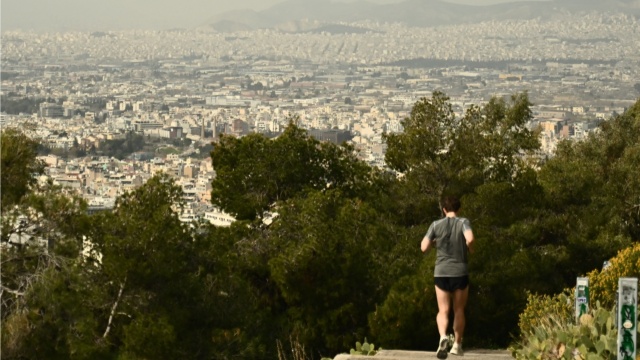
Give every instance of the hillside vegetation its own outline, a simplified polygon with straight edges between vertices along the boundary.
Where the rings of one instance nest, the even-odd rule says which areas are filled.
[[[418,246],[431,221],[440,217],[438,198],[445,192],[462,197],[461,215],[470,218],[478,244],[470,259],[471,282],[465,343],[467,347],[507,347],[519,333],[518,323],[529,293],[554,295],[575,284],[575,279],[597,268],[620,251],[639,243],[640,231],[640,101],[623,114],[608,120],[585,142],[562,142],[551,160],[538,157],[538,134],[524,126],[533,118],[527,93],[513,95],[508,102],[498,98],[456,117],[447,96],[438,92],[417,102],[408,118],[403,121],[404,133],[386,135],[388,172],[372,168],[357,159],[351,147],[320,143],[292,123],[281,136],[271,141],[257,134],[241,138],[223,137],[211,154],[217,176],[212,185],[212,203],[239,219],[228,229],[202,223],[182,224],[174,210],[182,203],[181,189],[167,175],[158,175],[138,189],[119,198],[113,211],[87,215],[85,202],[52,185],[31,180],[44,169],[36,160],[36,144],[14,130],[2,132],[2,359],[183,359],[277,359],[278,343],[302,347],[314,359],[343,352],[366,337],[380,347],[433,351],[437,340],[436,305],[432,272],[435,254],[422,255]],[[273,222],[262,221],[274,213]]]

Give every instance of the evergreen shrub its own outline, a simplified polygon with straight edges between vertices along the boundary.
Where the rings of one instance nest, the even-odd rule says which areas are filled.
[[[596,269],[589,273],[588,272],[591,302],[599,301],[605,307],[610,308],[614,306],[616,302],[616,296],[618,285],[618,279],[621,277],[635,277],[640,279],[640,243],[637,243],[618,252],[616,256],[610,260],[608,268],[601,271]]]
[[[529,293],[527,295],[527,305],[525,309],[519,316],[519,325],[520,333],[524,335],[532,332],[537,327],[547,321],[547,318],[552,317],[564,323],[570,323],[574,317],[574,295],[572,289],[565,289],[563,292],[552,296],[548,295],[540,295]]]
[[[588,273],[591,300],[590,304],[596,304],[590,313],[581,317],[579,324],[575,324],[574,315],[574,289],[566,289],[561,293],[552,296],[546,295],[528,294],[527,306],[519,318],[520,341],[511,348],[513,355],[518,359],[616,359],[617,330],[615,324],[615,315],[614,308],[619,277],[640,277],[640,243],[624,249],[611,259],[607,268],[602,270],[594,270]]]

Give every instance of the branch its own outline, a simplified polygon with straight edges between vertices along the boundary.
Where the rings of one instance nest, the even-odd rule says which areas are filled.
[[[105,339],[110,331],[113,319],[114,316],[118,305],[122,295],[127,278],[125,277],[124,281],[120,284],[120,288],[116,300],[111,309],[110,315],[108,320],[108,324],[102,338]]]
[[[2,293],[6,291],[7,292],[14,295],[19,296],[24,296],[25,294],[24,290],[23,292],[22,292],[15,290],[13,290],[9,288],[4,286],[5,285],[1,285],[0,296],[1,298]]]

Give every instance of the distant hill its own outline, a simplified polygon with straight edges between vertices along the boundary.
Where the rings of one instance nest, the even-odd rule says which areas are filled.
[[[286,0],[269,8],[261,7],[262,11],[248,10],[236,10],[219,14],[219,2],[207,0],[189,0],[169,2],[153,5],[147,1],[115,0],[104,1],[90,0],[58,0],[54,1],[32,0],[2,0],[1,22],[2,31],[17,29],[55,31],[108,31],[128,29],[170,29],[174,28],[199,29],[220,32],[229,32],[261,28],[271,28],[289,32],[313,30],[308,25],[317,22],[316,27],[343,22],[351,22],[365,19],[382,22],[399,22],[412,26],[427,26],[468,23],[491,20],[543,18],[551,19],[560,11],[607,11],[624,12],[640,18],[640,0],[512,0],[515,2],[489,6],[460,5],[447,2],[453,0]],[[238,7],[244,6],[257,8],[256,4],[262,0],[234,0]],[[294,23],[306,19],[306,23]],[[284,0],[269,0],[270,3]]]
[[[319,22],[318,28],[330,23],[370,20],[384,22],[397,22],[412,26],[420,27],[482,22],[491,20],[528,19],[536,18],[549,19],[564,11],[569,12],[588,12],[593,11],[622,12],[632,15],[640,16],[640,0],[573,0],[527,1],[507,3],[485,6],[454,4],[439,0],[408,0],[394,4],[377,4],[363,0],[346,3],[327,0],[288,0],[260,12],[250,11],[236,11],[220,14],[210,19],[207,24],[211,26],[225,21],[244,25],[248,28],[277,28],[280,24],[289,23],[305,19],[310,22]],[[314,29],[301,29],[298,31],[307,32]]]

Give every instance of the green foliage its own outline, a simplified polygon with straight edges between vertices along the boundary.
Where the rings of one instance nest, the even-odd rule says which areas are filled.
[[[516,359],[582,359],[586,360],[593,359],[615,359],[617,351],[617,329],[615,325],[615,312],[604,309],[597,304],[588,314],[582,315],[579,325],[564,318],[558,317],[554,314],[548,314],[539,320],[536,326],[532,327],[530,331],[524,335],[523,341],[511,349]]]
[[[352,355],[356,355],[373,356],[377,354],[377,351],[375,350],[375,346],[373,343],[369,344],[366,337],[365,338],[364,343],[360,343],[358,340],[355,345],[355,349],[353,348],[350,349],[350,354]]]
[[[79,247],[73,251],[61,241],[54,254],[41,247],[3,247],[3,292],[12,294],[10,298],[3,294],[3,325],[2,348],[3,358],[131,358],[227,358],[231,356],[258,358],[267,350],[263,344],[267,342],[253,325],[266,319],[257,306],[256,297],[237,267],[238,255],[234,244],[247,232],[241,229],[218,229],[202,225],[195,231],[180,222],[174,209],[180,206],[182,192],[166,175],[158,175],[138,189],[119,198],[113,212],[100,213],[89,219],[91,224],[81,229],[65,218],[74,204],[57,201],[54,196],[36,202],[32,209],[58,209],[61,214],[52,216],[57,225],[53,230],[60,240],[73,238],[72,234],[78,232],[86,236],[85,248],[87,257],[78,257]]]
[[[14,114],[16,115],[22,113],[29,114],[33,114],[38,112],[39,108],[39,104],[46,101],[51,102],[55,101],[52,99],[23,97],[19,98],[13,98],[2,96],[0,100],[0,112],[5,112],[8,114]]]
[[[640,146],[638,140],[640,136],[640,101],[627,111],[601,124],[600,131],[590,136],[586,141],[576,142],[565,142],[559,145],[555,157],[545,163],[539,174],[540,183],[545,190],[545,221],[557,221],[556,225],[549,232],[550,240],[566,249],[577,262],[568,258],[559,267],[566,273],[564,281],[568,281],[577,274],[584,273],[601,266],[603,262],[616,254],[619,250],[628,246],[632,241],[640,239],[640,216],[637,210],[640,197],[640,169],[637,165]]]
[[[393,227],[386,224],[368,204],[359,200],[345,198],[341,191],[310,192],[306,198],[291,200],[281,207],[278,219],[271,227],[264,242],[270,246],[269,271],[286,306],[286,317],[292,333],[297,334],[301,342],[323,353],[334,353],[347,346],[351,339],[347,334],[362,334],[365,330],[367,315],[383,297],[388,284],[382,283],[389,253],[393,255],[394,239]]]
[[[44,357],[65,359],[74,356],[81,358],[101,358],[104,348],[95,344],[94,330],[99,321],[93,317],[96,301],[95,291],[100,292],[102,288],[91,288],[95,277],[84,271],[79,256],[82,238],[90,226],[89,219],[85,212],[86,204],[80,197],[67,195],[58,187],[49,183],[32,189],[12,208],[3,210],[2,217],[2,293],[2,358],[40,358]],[[81,302],[88,306],[78,306]]]
[[[415,349],[424,350],[435,344],[427,344],[424,339],[439,338],[435,317],[438,311],[432,272],[433,274],[434,256],[428,256],[420,265],[416,275],[408,275],[401,278],[395,283],[384,300],[369,316],[370,333],[387,348]]]
[[[491,248],[478,247],[478,254],[471,259],[471,273],[482,273],[477,285],[491,289],[492,298],[511,299],[503,305],[489,304],[488,308],[507,309],[511,312],[521,312],[525,305],[520,295],[526,290],[541,294],[552,294],[574,284],[576,275],[598,268],[619,250],[629,246],[631,239],[638,239],[636,221],[632,211],[638,198],[634,184],[639,174],[631,159],[640,131],[637,103],[630,111],[605,123],[600,131],[584,142],[566,142],[559,145],[556,156],[549,160],[532,176],[517,176],[513,188],[504,187],[505,192],[500,191],[501,185],[481,185],[463,201],[465,213],[477,214],[480,221],[474,221],[474,231],[478,239],[491,239]],[[544,312],[544,308],[549,302],[557,305],[556,297],[543,297],[531,302],[524,314],[526,319],[534,319],[536,311]],[[610,278],[605,290],[591,293],[607,294],[607,299],[598,298],[606,306],[610,306],[618,282]],[[475,316],[486,311],[476,311],[470,301],[469,334],[474,334],[474,323],[485,323]],[[490,262],[475,263],[474,257],[492,257]],[[513,322],[506,317],[497,324],[507,324]],[[503,278],[497,283],[492,282],[500,276]],[[521,327],[528,321],[521,318]]]
[[[640,242],[620,251],[617,255],[610,260],[610,266],[605,270],[600,271],[597,268],[588,274],[591,293],[594,301],[599,301],[604,306],[611,307],[617,302],[618,279],[621,277],[633,277],[640,278]]]
[[[238,327],[233,321],[222,323],[216,328],[214,319],[225,317],[219,312],[229,308],[224,306],[225,298],[235,299],[235,293],[223,295],[224,289],[219,287],[230,285],[226,280],[217,285],[213,279],[224,279],[211,262],[217,260],[219,255],[210,260],[202,257],[203,253],[210,254],[205,237],[196,237],[186,224],[180,222],[174,208],[179,207],[182,201],[182,192],[167,175],[158,175],[151,179],[143,186],[119,198],[113,213],[100,213],[90,237],[95,246],[95,251],[101,255],[99,269],[110,294],[112,309],[105,315],[107,324],[103,336],[104,340],[114,344],[123,344],[120,350],[132,357],[156,358],[160,354],[166,357],[178,358],[213,351],[211,330]],[[121,312],[126,316],[113,316]]]
[[[468,216],[472,221],[473,230],[478,241],[474,253],[470,255],[469,264],[471,283],[468,306],[466,343],[484,347],[506,346],[518,321],[517,315],[521,313],[527,301],[527,291],[542,293],[552,293],[568,286],[557,274],[556,264],[569,255],[563,249],[545,242],[545,224],[538,219],[541,204],[542,190],[536,182],[535,172],[528,171],[522,173],[510,183],[502,182],[487,183],[476,188],[476,192],[463,198],[463,216]],[[489,339],[482,330],[491,327],[493,336]]]
[[[175,274],[189,264],[181,263],[180,252],[191,250],[186,246],[185,231],[172,207],[181,204],[181,189],[175,186],[167,175],[158,175],[151,179],[143,186],[119,198],[113,212],[100,213],[99,217],[91,237],[102,255],[102,268],[120,281],[133,275],[142,277],[140,281],[151,280],[162,281],[164,275]],[[162,248],[174,250],[166,252]]]
[[[18,203],[22,197],[28,193],[31,187],[36,184],[36,176],[40,175],[44,173],[44,164],[40,161],[36,159],[38,143],[30,139],[19,131],[11,129],[7,129],[2,132],[0,141],[1,143],[1,167],[0,171],[2,192],[1,197],[1,205],[3,210]]]
[[[545,324],[548,317],[552,317],[564,323],[569,323],[575,318],[574,309],[574,294],[569,288],[563,292],[552,296],[546,295],[539,295],[528,293],[527,301],[527,305],[524,311],[520,314],[519,321],[520,334],[528,334],[534,332],[534,329]]]
[[[350,147],[339,147],[327,142],[320,142],[311,137],[302,129],[291,123],[277,139],[270,140],[260,134],[251,134],[240,139],[228,136],[222,136],[219,145],[215,147],[211,154],[216,176],[212,185],[212,202],[241,221],[262,218],[264,212],[270,210],[276,202],[302,195],[307,191],[339,188],[347,194],[354,194],[359,191],[359,187],[367,183],[370,168],[356,159]]]
[[[523,340],[514,349],[520,358],[537,358],[536,354],[553,358],[562,358],[558,353],[562,348],[565,353],[578,349],[584,359],[593,358],[597,355],[599,359],[615,358],[616,335],[610,324],[615,318],[615,314],[604,310],[601,306],[612,308],[616,301],[616,295],[619,277],[640,277],[640,245],[636,244],[621,251],[611,260],[610,267],[603,271],[595,270],[588,274],[590,288],[591,304],[596,303],[596,309],[588,316],[580,318],[580,325],[571,325],[575,322],[573,293],[569,290],[553,296],[529,294],[528,305],[520,316],[519,325]]]
[[[124,139],[107,140],[100,145],[99,152],[102,156],[114,157],[118,159],[123,159],[135,152],[143,150],[145,143],[144,136],[129,131]]]
[[[78,197],[64,194],[60,188],[49,183],[38,185],[35,176],[43,173],[44,165],[36,159],[37,143],[15,130],[6,130],[2,134],[2,208],[0,246],[2,262],[1,280],[2,288],[2,355],[7,358],[18,357],[39,358],[38,354],[50,352],[60,354],[59,358],[68,358],[70,352],[83,353],[95,353],[87,348],[89,341],[86,332],[93,320],[83,318],[86,313],[83,309],[73,309],[74,299],[79,301],[86,292],[83,285],[87,279],[76,269],[76,259],[80,250],[82,235],[88,228],[88,218],[85,213],[86,203]],[[71,322],[70,328],[62,329],[61,325],[67,320]],[[74,293],[60,296],[60,292],[69,290]]]
[[[524,337],[518,350],[521,357],[569,355],[576,349],[590,358],[608,356],[610,329],[600,309],[593,310],[593,324],[574,325],[566,301],[570,294],[548,296],[573,284],[576,274],[588,273],[625,247],[608,271],[590,273],[593,296],[610,305],[618,275],[637,276],[639,248],[628,246],[640,237],[637,212],[640,186],[638,168],[639,104],[608,122],[589,142],[560,144],[557,156],[539,165],[527,155],[538,148],[536,133],[524,128],[532,113],[526,94],[517,94],[507,101],[496,99],[456,117],[445,94],[435,93],[431,99],[420,100],[404,123],[405,133],[389,135],[387,159],[394,173],[376,171],[356,159],[351,148],[318,142],[293,124],[274,141],[257,134],[240,138],[224,137],[211,153],[217,177],[213,184],[213,202],[241,220],[226,228],[180,222],[175,212],[181,207],[182,192],[168,176],[156,176],[140,188],[119,198],[113,211],[87,216],[84,202],[49,184],[37,186],[32,177],[42,171],[34,156],[16,157],[14,149],[33,149],[33,144],[11,131],[2,134],[2,349],[3,358],[151,358],[242,359],[290,358],[291,353],[282,351],[281,340],[296,338],[294,359],[311,359],[341,351],[368,333],[386,347],[432,350],[436,344],[424,340],[438,337],[435,316],[437,309],[433,281],[434,254],[421,255],[418,245],[430,222],[440,216],[438,197],[444,191],[462,195],[462,215],[470,219],[478,242],[469,264],[471,278],[465,344],[470,347],[505,347],[520,326]],[[276,215],[268,225],[261,221],[266,211]],[[29,239],[7,247],[10,238]],[[19,182],[4,179],[14,173]]]
[[[170,354],[175,353],[173,348],[176,344],[176,330],[172,322],[166,317],[156,312],[152,314],[142,314],[136,317],[124,330],[123,338],[124,358],[147,358],[154,359],[163,358]]]
[[[418,254],[411,248],[407,232],[394,224],[395,214],[388,210],[391,199],[386,186],[393,183],[392,178],[376,172],[353,157],[352,149],[318,142],[292,124],[283,135],[273,141],[258,135],[251,135],[240,139],[224,138],[211,155],[218,175],[214,186],[226,189],[216,201],[229,201],[229,209],[245,213],[240,218],[253,219],[269,208],[278,212],[271,225],[256,227],[256,235],[243,241],[242,259],[247,277],[259,296],[260,308],[270,311],[262,314],[270,318],[271,325],[268,331],[282,339],[292,334],[316,353],[334,353],[347,346],[352,340],[351,334],[363,334],[368,314],[399,275],[405,273]],[[352,285],[361,282],[373,284],[365,287]],[[265,194],[258,202],[256,193]]]
[[[278,299],[268,297],[269,286],[263,283],[253,270],[257,267],[254,262],[259,262],[259,256],[248,243],[255,237],[254,231],[241,224],[235,224],[227,228],[217,228],[210,226],[203,228],[204,232],[198,237],[204,248],[196,259],[201,267],[200,283],[205,285],[205,291],[199,292],[199,298],[193,300],[201,303],[207,319],[210,323],[204,326],[212,329],[210,352],[214,358],[230,358],[237,356],[249,359],[260,359],[264,354],[275,355],[274,330],[278,325],[278,319],[273,316],[273,309],[277,307]]]
[[[476,252],[470,256],[471,283],[467,314],[468,328],[465,342],[474,346],[506,346],[517,322],[517,317],[526,302],[525,290],[529,287],[550,291],[548,277],[553,271],[553,257],[536,245],[535,220],[543,191],[538,183],[533,162],[526,156],[539,147],[536,133],[526,129],[525,125],[532,117],[527,94],[514,95],[509,102],[494,98],[486,106],[470,108],[462,117],[456,117],[446,96],[436,92],[431,99],[421,99],[412,110],[411,116],[404,121],[405,133],[387,135],[388,148],[386,160],[391,167],[405,175],[397,186],[392,188],[397,194],[398,214],[405,212],[413,215],[414,223],[404,222],[405,226],[416,225],[416,245],[426,231],[426,224],[440,216],[438,201],[442,192],[452,192],[461,196],[463,205],[460,215],[470,219],[477,239]],[[385,301],[368,320],[373,333],[385,346],[419,349],[432,349],[436,344],[426,344],[423,337],[438,336],[435,321],[436,305],[432,280],[433,269],[420,267],[419,271],[403,274],[388,294]],[[492,328],[492,336],[486,337],[485,328]],[[427,261],[433,263],[434,259],[428,256]]]
[[[99,322],[92,311],[102,308],[96,292],[101,290],[92,286],[93,278],[90,274],[79,269],[79,262],[48,256],[42,256],[48,263],[44,270],[37,273],[38,277],[26,290],[24,296],[19,298],[12,308],[12,312],[3,320],[2,339],[2,348],[3,358],[37,359],[42,358],[54,359],[83,358],[103,358],[106,350],[102,344],[96,344]]]
[[[173,147],[166,146],[168,147],[163,147],[157,150],[158,153],[162,155],[177,154],[181,153],[180,152],[179,150]]]
[[[403,120],[404,133],[385,135],[388,147],[385,159],[388,165],[393,169],[404,174],[407,180],[417,194],[425,194],[426,200],[437,201],[443,192],[452,192],[462,195],[473,191],[475,187],[486,182],[503,181],[510,181],[513,175],[528,167],[521,157],[521,153],[530,153],[540,148],[536,133],[526,129],[526,123],[533,118],[526,93],[513,96],[510,103],[494,98],[486,106],[469,108],[463,117],[456,117],[448,98],[443,93],[434,92],[431,99],[423,98],[416,103],[412,110],[410,117]]]

